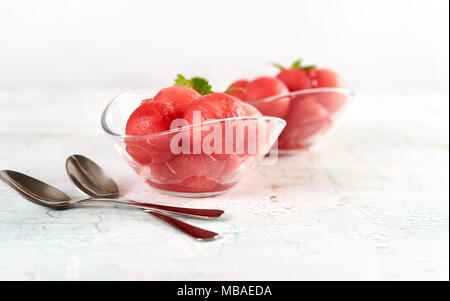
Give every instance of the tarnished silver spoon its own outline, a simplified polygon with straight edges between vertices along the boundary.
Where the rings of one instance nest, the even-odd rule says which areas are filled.
[[[67,209],[77,204],[89,202],[114,202],[115,200],[110,199],[92,198],[77,200],[70,199],[65,193],[54,187],[41,181],[21,173],[9,170],[2,170],[0,173],[0,179],[26,199],[36,204],[55,209]],[[151,212],[147,210],[145,211],[160,219],[186,234],[187,234],[198,240],[210,240],[219,237],[217,233],[200,228],[186,223],[169,216],[156,212]]]
[[[66,161],[66,172],[72,182],[83,192],[95,198],[104,198],[114,200],[115,203],[119,203],[125,205],[129,205],[143,209],[149,209],[192,217],[213,218],[220,217],[224,212],[223,210],[213,209],[203,209],[179,207],[170,206],[151,203],[143,203],[127,199],[119,198],[119,188],[113,179],[108,176],[100,166],[90,159],[81,155],[70,155]]]

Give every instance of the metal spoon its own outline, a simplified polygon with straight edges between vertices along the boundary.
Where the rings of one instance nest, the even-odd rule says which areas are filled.
[[[54,187],[41,181],[21,173],[9,170],[2,170],[0,173],[0,179],[26,199],[36,204],[47,207],[57,209],[65,209],[77,204],[85,202],[102,201],[109,201],[114,202],[114,200],[108,199],[93,199],[93,198],[78,200],[71,200],[65,193]],[[219,237],[217,233],[196,227],[160,213],[156,212],[148,212],[146,209],[147,212],[160,219],[181,231],[199,240],[210,240]]]
[[[88,158],[81,155],[72,155],[66,159],[66,172],[72,182],[83,192],[95,198],[99,198],[114,199],[113,203],[119,203],[125,205],[129,205],[145,209],[149,209],[193,217],[212,218],[220,217],[224,212],[223,210],[211,209],[202,209],[177,207],[148,203],[142,203],[127,199],[119,199],[119,188],[112,178],[106,175],[103,169],[93,161]]]

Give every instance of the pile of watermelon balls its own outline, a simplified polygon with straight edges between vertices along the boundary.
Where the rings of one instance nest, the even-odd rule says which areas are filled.
[[[319,88],[345,88],[346,86],[340,75],[332,70],[318,68],[314,66],[303,66],[300,59],[288,68],[275,64],[280,70],[276,77],[262,76],[252,80],[241,79],[231,83],[225,92],[213,92],[208,81],[200,77],[188,79],[181,75],[178,75],[173,86],[164,88],[151,98],[143,100],[130,116],[127,122],[125,132],[129,136],[138,136],[157,133],[169,130],[173,120],[181,118],[194,125],[193,112],[201,112],[201,121],[247,116],[270,116],[282,118],[288,122],[278,140],[278,147],[285,150],[308,148],[314,141],[314,137],[327,131],[331,125],[333,115],[343,106],[347,99],[346,95],[330,91],[329,93],[313,92]],[[160,179],[152,179],[149,184],[158,188],[170,190],[195,192],[200,191],[213,191],[223,189],[219,184],[240,165],[239,157],[234,156],[215,158],[210,156],[206,158],[200,155],[174,155],[162,147],[167,141],[151,142],[153,146],[161,143],[159,150],[155,151],[149,150],[148,139],[128,143],[127,151],[131,158],[139,164],[151,167],[152,176]],[[311,92],[303,94],[289,93],[307,89]],[[189,174],[190,165],[195,170],[195,174]],[[168,182],[173,183],[174,187],[166,187]],[[271,97],[271,101],[259,101]],[[135,170],[139,173],[143,170]]]

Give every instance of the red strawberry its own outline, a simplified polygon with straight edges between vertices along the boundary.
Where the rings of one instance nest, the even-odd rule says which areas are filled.
[[[309,75],[311,78],[313,82],[313,86],[316,88],[342,88],[346,87],[346,84],[342,78],[339,74],[331,70],[327,69],[313,69],[309,71]]]

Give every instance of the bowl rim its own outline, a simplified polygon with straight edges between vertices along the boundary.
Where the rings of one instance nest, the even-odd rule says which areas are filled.
[[[280,98],[287,97],[302,95],[312,93],[324,93],[331,92],[345,94],[353,97],[355,95],[354,91],[348,88],[312,88],[308,89],[305,89],[294,91],[265,98],[254,100],[249,100],[244,102],[251,104],[256,104],[260,103],[269,102]]]
[[[143,87],[145,88],[131,89],[127,90],[120,93],[111,99],[103,110],[101,117],[101,125],[103,130],[109,135],[116,138],[129,139],[133,139],[149,137],[160,136],[173,133],[192,128],[226,121],[241,120],[247,119],[262,120],[269,120],[277,122],[282,124],[283,129],[286,125],[286,121],[281,118],[269,116],[244,116],[227,118],[210,120],[205,121],[199,124],[189,125],[154,133],[142,135],[132,135],[120,134],[112,130],[107,124],[106,119],[111,108],[114,104],[120,101],[120,97],[126,94],[139,91],[143,91],[149,89],[158,88],[154,87]]]

